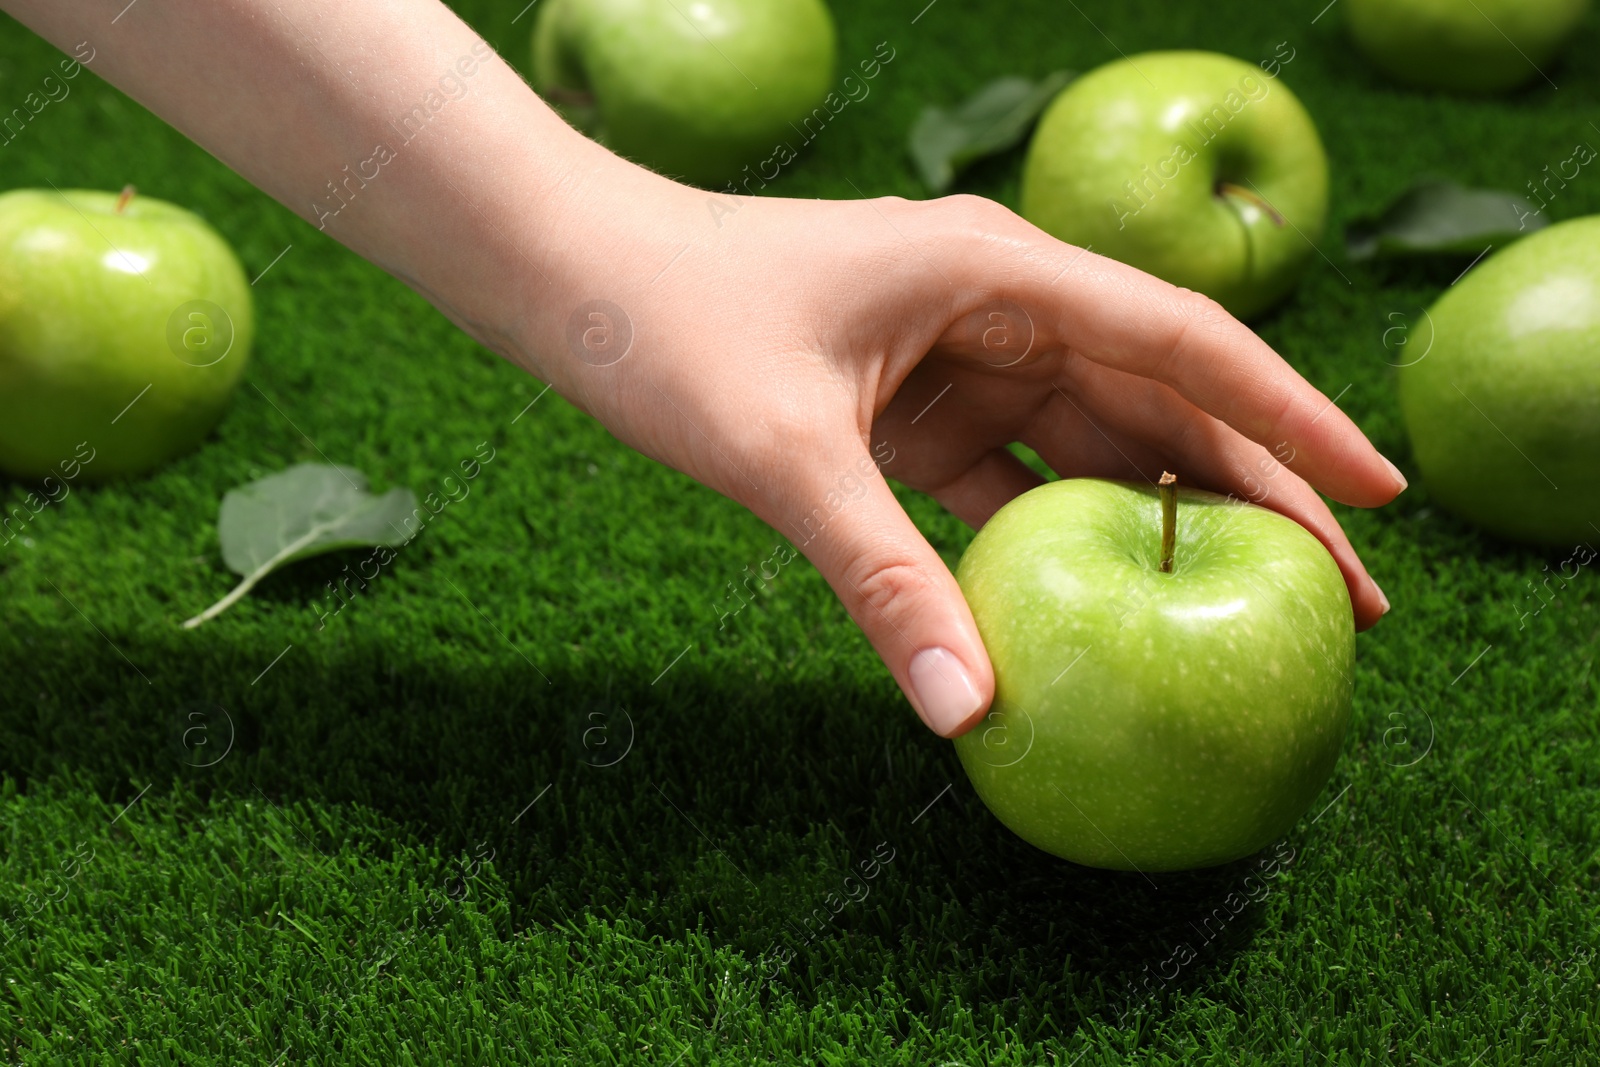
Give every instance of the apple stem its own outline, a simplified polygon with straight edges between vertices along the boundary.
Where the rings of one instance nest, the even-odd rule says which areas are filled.
[[[1286,219],[1263,197],[1254,191],[1229,182],[1219,182],[1215,188],[1218,195],[1243,200],[1255,206],[1264,213],[1280,228],[1286,225]]]
[[[1176,484],[1177,479],[1173,474],[1164,471],[1158,483],[1162,509],[1162,529],[1160,571],[1164,573],[1172,573],[1175,545],[1177,497]]]
[[[135,188],[132,184],[128,184],[122,190],[114,206],[114,213],[121,215],[135,194]]]

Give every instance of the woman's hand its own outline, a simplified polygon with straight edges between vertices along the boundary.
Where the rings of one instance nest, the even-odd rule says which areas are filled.
[[[519,362],[602,420],[618,438],[739,501],[796,542],[827,578],[931,728],[950,737],[974,725],[993,698],[993,671],[953,576],[900,509],[877,468],[931,494],[974,526],[1039,479],[1004,449],[1012,440],[1031,445],[1059,474],[1154,479],[1160,471],[1278,508],[1320,536],[1344,570],[1359,626],[1370,626],[1388,605],[1311,486],[1349,504],[1387,503],[1405,483],[1339,410],[1215,303],[1051,238],[984,199],[800,201],[693,191],[620,160],[566,126],[478,36],[438,1],[211,0],[199,5],[129,5],[93,67],[317,227],[406,281],[486,345]],[[1,5],[66,51],[102,37],[105,10],[93,0],[0,0]]]
[[[902,510],[879,471],[933,496],[973,527],[1042,480],[1005,448],[1015,440],[1032,447],[1059,475],[1155,480],[1165,468],[1187,483],[1263,503],[1299,521],[1326,544],[1347,579],[1358,627],[1370,627],[1389,607],[1313,486],[1349,505],[1374,506],[1389,502],[1406,483],[1346,416],[1252,333],[1208,299],[1048,236],[992,201],[962,196],[922,203],[891,199],[826,202],[718,195],[682,187],[622,164],[588,199],[592,213],[578,212],[597,239],[593,266],[555,288],[568,299],[533,318],[528,356],[562,392],[601,420],[619,439],[745,505],[792,541],[823,573],[931,729],[953,737],[976,725],[993,697],[994,679],[980,636],[952,574]]]

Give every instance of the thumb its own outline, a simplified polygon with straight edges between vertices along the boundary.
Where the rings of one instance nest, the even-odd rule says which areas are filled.
[[[992,668],[971,612],[950,570],[905,513],[870,456],[862,450],[852,470],[818,486],[811,509],[790,520],[793,542],[818,568],[878,653],[925,724],[941,737],[954,738],[975,726],[989,707],[995,689]]]

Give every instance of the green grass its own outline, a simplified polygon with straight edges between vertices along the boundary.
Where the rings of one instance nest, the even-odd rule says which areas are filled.
[[[924,732],[819,576],[803,560],[785,568],[758,605],[717,628],[723,584],[770,554],[779,537],[730,503],[628,451],[552,393],[515,420],[543,386],[461,337],[422,300],[278,207],[125,97],[86,74],[0,152],[4,186],[137,187],[199,210],[235,244],[252,277],[293,245],[256,287],[260,338],[245,387],[208,445],[143,482],[73,492],[0,550],[0,1056],[12,1062],[407,1063],[1243,1064],[1573,1064],[1595,1061],[1600,802],[1596,654],[1600,574],[1588,569],[1555,604],[1518,626],[1527,582],[1562,557],[1498,545],[1437,510],[1422,485],[1379,513],[1339,512],[1396,610],[1358,645],[1356,721],[1330,788],[1276,853],[1216,871],[1149,879],[1080,869],[1037,853],[997,826],[968,787],[950,746]],[[997,75],[1087,67],[1148,48],[1201,47],[1259,60],[1287,40],[1297,54],[1282,76],[1316,116],[1332,157],[1334,224],[1375,209],[1424,172],[1515,190],[1598,132],[1600,12],[1590,18],[1555,81],[1500,100],[1464,101],[1394,90],[1353,57],[1321,1],[1295,5],[1028,0],[994,5],[917,2],[838,4],[845,62],[888,39],[897,57],[780,183],[789,196],[921,195],[901,143],[922,102],[950,103]],[[345,558],[298,564],[198,632],[177,625],[230,588],[213,528],[220,494],[247,478],[325,456],[425,494],[483,441],[497,450],[467,499],[450,506],[357,601],[318,630],[315,607]],[[1409,469],[1382,332],[1433,299],[1462,265],[1352,266],[1330,236],[1296,298],[1260,332]],[[55,65],[52,50],[9,21],[0,40],[0,112],[18,104]],[[512,3],[463,5],[486,37],[521,65],[526,37]],[[971,534],[926,499],[904,495],[919,524],[952,564]],[[962,186],[1015,204],[1018,154],[981,166]],[[1583,171],[1550,208],[1557,219],[1600,211],[1600,172]],[[799,925],[865,863],[874,877],[808,941]],[[30,487],[0,483],[8,511]]]

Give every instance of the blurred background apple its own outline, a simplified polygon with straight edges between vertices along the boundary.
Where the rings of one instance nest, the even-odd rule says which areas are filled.
[[[1152,52],[1106,64],[1070,84],[1049,106],[1037,128],[1023,169],[1021,213],[1048,233],[1208,295],[1241,319],[1257,317],[1289,293],[1312,254],[1327,216],[1328,168],[1323,146],[1310,116],[1284,84],[1253,64],[1212,52]]]
[[[800,148],[797,128],[825,99],[834,76],[836,35],[832,16],[822,0],[548,0],[536,26],[533,45],[534,87],[579,126],[619,153],[670,176],[705,185],[722,184],[772,156],[780,141]]]
[[[1405,350],[1420,353],[1399,370],[1400,403],[1415,457],[1432,494],[1450,510],[1505,538],[1538,544],[1570,546],[1580,541],[1600,540],[1600,215],[1560,223],[1523,239],[1485,260],[1449,289],[1425,315]]]
[[[1469,93],[1490,93],[1508,90],[1541,76],[1589,8],[1589,0],[1344,0],[1343,12],[1351,37],[1367,58],[1393,78],[1410,85]]]

